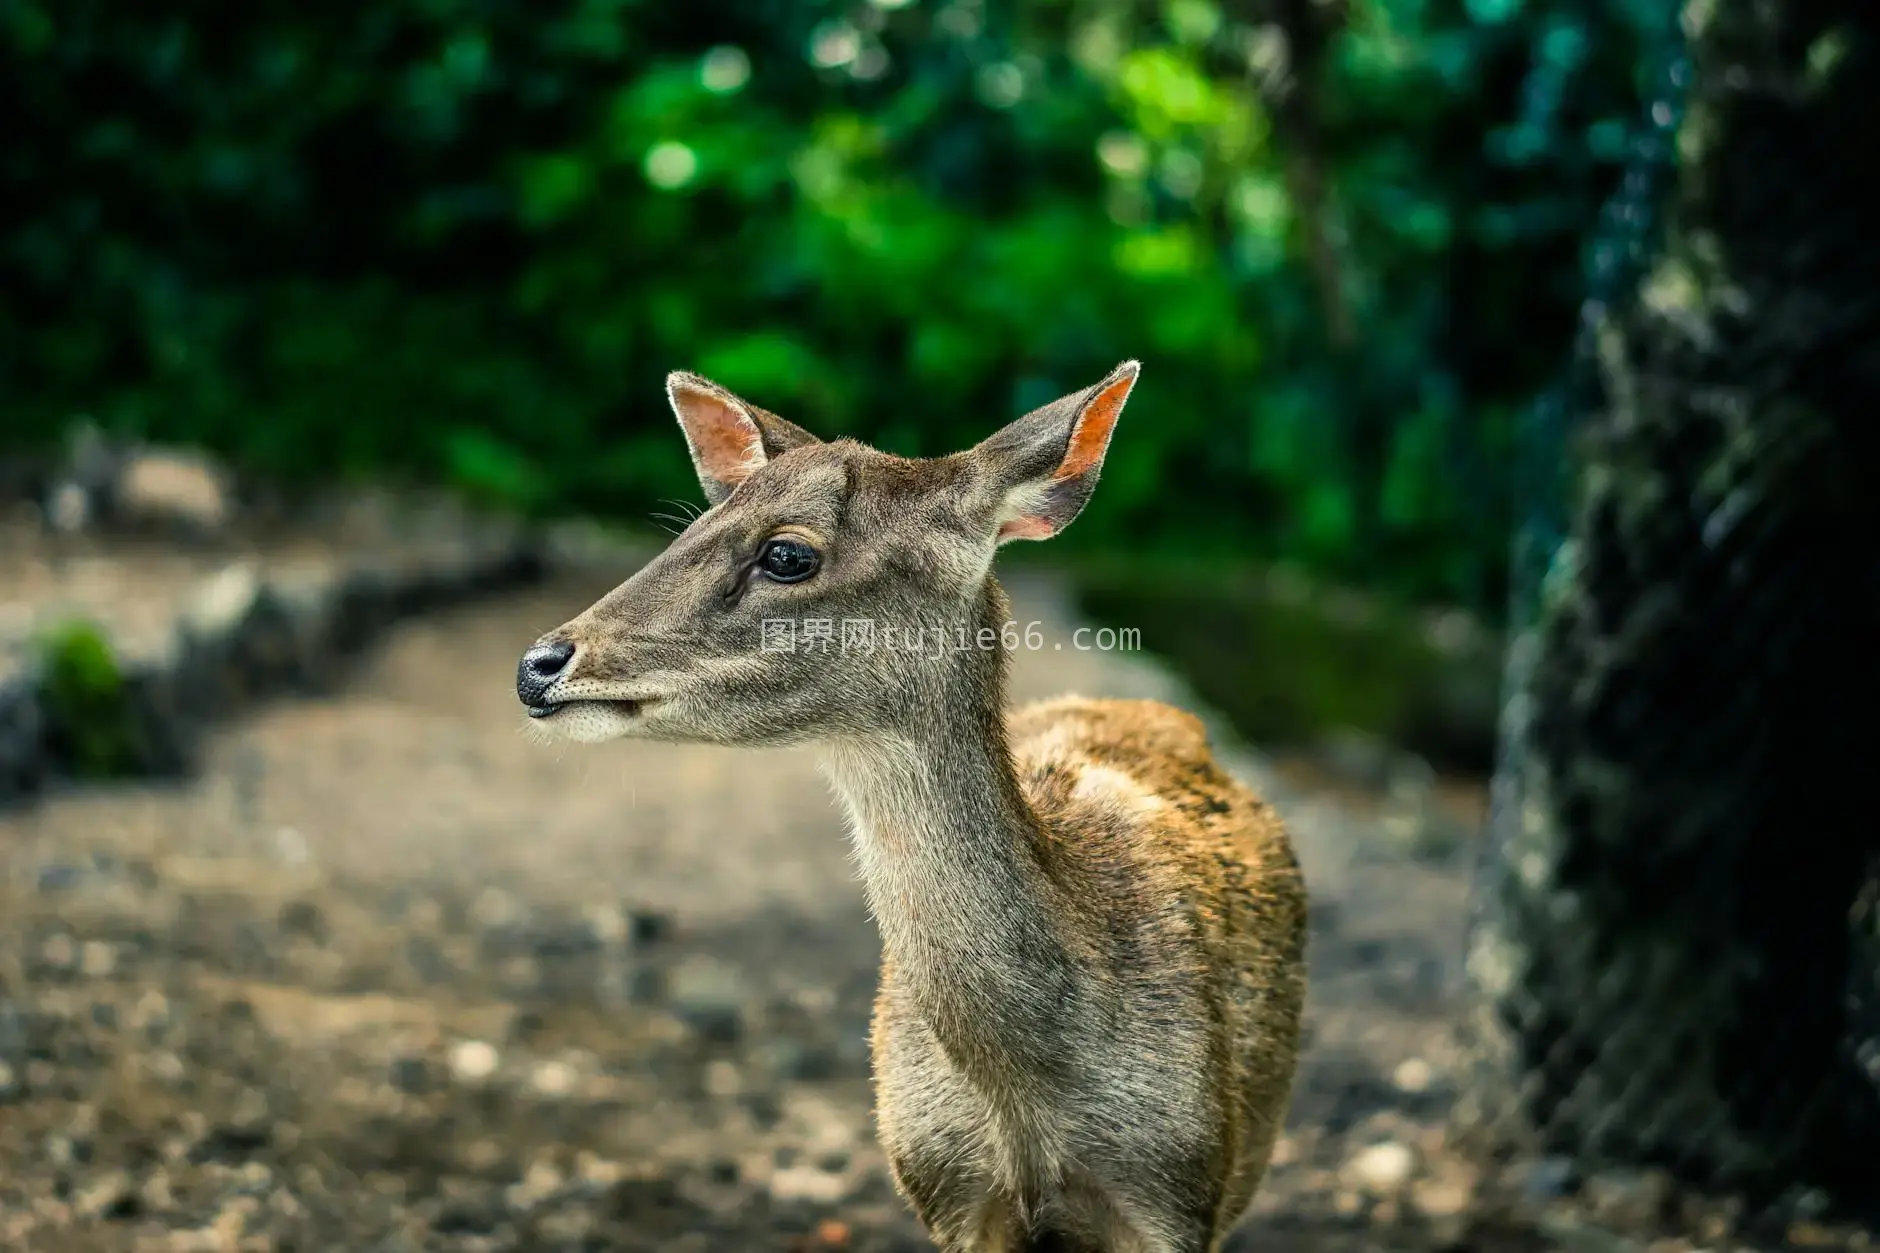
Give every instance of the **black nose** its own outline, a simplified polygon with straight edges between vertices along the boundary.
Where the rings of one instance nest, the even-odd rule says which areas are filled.
[[[531,707],[538,707],[543,704],[543,697],[554,680],[563,672],[576,650],[574,644],[564,641],[536,644],[523,654],[517,673],[517,693],[522,703]]]

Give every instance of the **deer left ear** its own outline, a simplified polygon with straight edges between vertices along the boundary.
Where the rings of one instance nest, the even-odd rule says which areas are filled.
[[[700,376],[686,372],[672,372],[667,379],[669,401],[683,431],[703,491],[709,504],[716,506],[757,469],[791,449],[820,442],[807,431],[736,396],[728,390]]]
[[[1119,365],[1097,385],[1061,398],[1025,415],[981,443],[973,452],[988,468],[1001,497],[997,515],[997,542],[1047,539],[1059,533],[1079,514],[1095,488],[1112,433],[1139,374],[1140,364],[1132,359]]]

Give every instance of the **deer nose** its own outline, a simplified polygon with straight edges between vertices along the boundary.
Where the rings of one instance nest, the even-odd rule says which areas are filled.
[[[536,644],[524,653],[518,667],[516,689],[521,702],[531,707],[540,706],[549,687],[563,673],[576,650],[575,645],[566,641],[554,641]]]

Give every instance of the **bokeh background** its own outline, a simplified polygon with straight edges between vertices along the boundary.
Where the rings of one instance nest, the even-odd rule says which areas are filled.
[[[6,2],[0,9],[0,113],[12,119],[0,180],[0,349],[7,444],[47,444],[81,413],[109,429],[202,444],[274,476],[446,482],[506,507],[644,519],[653,499],[696,495],[660,395],[664,371],[691,367],[829,435],[850,434],[912,456],[950,451],[1134,354],[1147,370],[1094,511],[1065,546],[1151,559],[1280,560],[1417,598],[1500,612],[1508,546],[1513,428],[1562,367],[1599,203],[1616,184],[1671,26],[1651,0],[1167,0],[633,3],[626,0],[415,0],[367,6]]]
[[[815,430],[918,456],[953,451],[1133,356],[1145,365],[1092,504],[1062,538],[1000,558],[1024,633],[1012,693],[1158,697],[1201,712],[1224,760],[1285,815],[1313,894],[1308,1036],[1289,1126],[1237,1250],[1641,1253],[1872,1245],[1880,1164],[1880,846],[1863,731],[1880,702],[1878,194],[1863,177],[1880,121],[1880,9],[1863,0],[390,0],[0,1],[0,1249],[907,1253],[925,1247],[873,1143],[865,1039],[878,943],[810,760],[668,745],[551,754],[520,741],[512,675],[521,648],[624,578],[699,502],[661,380],[686,367]],[[1064,646],[1096,623],[1143,647]]]

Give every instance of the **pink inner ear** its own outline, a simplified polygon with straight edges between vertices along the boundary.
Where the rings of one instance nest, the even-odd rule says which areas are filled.
[[[688,388],[676,393],[680,398],[685,427],[699,463],[713,478],[728,485],[739,483],[761,464],[761,435],[755,424],[740,408],[713,394]]]
[[[1135,375],[1133,371],[1116,379],[1096,395],[1083,409],[1073,429],[1065,456],[1053,477],[1060,480],[1078,477],[1088,472],[1101,462],[1111,436],[1135,381]]]
[[[1000,527],[997,538],[1001,540],[1016,539],[1043,540],[1051,537],[1054,532],[1052,526],[1041,517],[1027,516],[1010,520]]]

